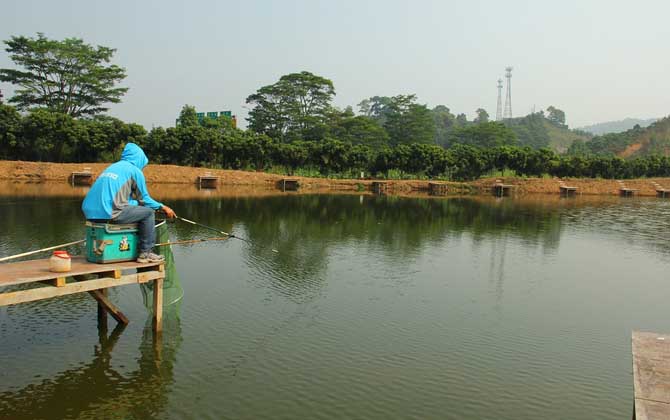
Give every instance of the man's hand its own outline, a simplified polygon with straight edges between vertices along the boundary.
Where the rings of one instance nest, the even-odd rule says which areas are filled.
[[[169,207],[165,205],[164,204],[161,208],[161,210],[165,213],[168,218],[173,218],[177,217],[175,212]]]

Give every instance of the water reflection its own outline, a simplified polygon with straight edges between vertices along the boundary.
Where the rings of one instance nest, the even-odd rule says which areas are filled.
[[[89,360],[37,383],[32,383],[21,388],[0,392],[0,418],[15,419],[32,419],[101,418],[101,413],[113,414],[113,418],[140,419],[165,418],[163,413],[167,400],[167,395],[173,381],[173,368],[182,338],[178,302],[183,295],[171,247],[163,247],[160,251],[166,258],[164,289],[164,301],[163,334],[153,334],[151,314],[146,315],[146,320],[141,336],[135,370],[128,371],[127,367],[113,364],[114,350],[126,327],[118,323],[112,332],[108,333],[107,316],[98,318],[98,341]],[[91,298],[84,293],[5,307],[9,322],[0,322],[0,333],[6,338],[10,321],[12,331],[29,329],[31,323],[75,322],[91,315]],[[148,309],[152,308],[153,283],[140,285]],[[19,214],[32,215],[54,206],[22,206],[34,211],[12,213],[17,218]],[[169,236],[164,225],[158,229],[157,238],[164,241]],[[111,289],[112,301],[119,292],[115,289]],[[49,237],[53,244],[53,235],[46,234],[44,240]],[[68,223],[63,223],[66,227],[77,230]],[[63,229],[63,225],[55,224],[58,229]]]
[[[627,409],[623,401],[630,396],[626,367],[630,364],[629,328],[662,328],[667,265],[653,260],[657,252],[666,262],[670,248],[660,233],[670,224],[670,202],[651,199],[524,197],[498,200],[488,197],[450,197],[446,198],[300,194],[241,197],[218,192],[210,198],[175,196],[174,209],[187,218],[247,237],[253,244],[233,240],[175,248],[186,290],[183,319],[166,313],[162,345],[155,348],[149,321],[135,292],[122,287],[114,299],[137,302],[131,320],[147,318],[145,329],[100,334],[93,352],[82,354],[81,343],[92,325],[93,300],[78,302],[73,311],[62,301],[0,309],[0,383],[0,418],[163,418],[167,417],[260,418],[444,418],[611,418]],[[83,233],[78,197],[48,198],[0,197],[0,209],[11,221],[0,218],[0,255],[26,251],[37,239],[46,245],[79,239]],[[212,232],[174,221],[168,228],[172,241],[206,237]],[[60,221],[45,231],[37,217]],[[635,264],[620,261],[623,253],[631,253]],[[56,372],[58,360],[65,360],[65,372]],[[72,324],[49,324],[72,317]],[[71,328],[77,321],[88,328]]]
[[[179,318],[176,311],[170,311],[164,318],[164,331],[162,335],[153,336],[150,319],[144,326],[135,369],[129,372],[122,368],[115,368],[112,362],[114,349],[126,327],[119,325],[107,336],[104,328],[100,329],[98,345],[94,349],[89,361],[44,380],[17,390],[0,392],[0,417],[10,419],[39,419],[100,418],[100,413],[114,413],[114,418],[139,419],[147,419],[162,418],[168,392],[173,382],[173,370],[181,340],[181,330]]]

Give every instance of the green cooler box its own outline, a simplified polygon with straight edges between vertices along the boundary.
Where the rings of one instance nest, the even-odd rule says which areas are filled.
[[[138,233],[137,224],[113,224],[86,222],[86,254],[88,262],[101,263],[110,263],[136,260],[138,255]]]

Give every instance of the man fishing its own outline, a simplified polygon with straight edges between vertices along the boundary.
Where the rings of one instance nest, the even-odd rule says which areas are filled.
[[[142,263],[163,261],[165,257],[153,253],[152,249],[155,243],[155,220],[154,211],[159,209],[166,213],[168,218],[176,217],[175,212],[169,207],[152,199],[147,190],[146,182],[142,170],[148,163],[148,159],[142,149],[134,143],[127,143],[121,155],[121,160],[109,166],[99,176],[87,194],[82,204],[82,209],[87,220],[100,223],[115,223],[119,224],[138,223],[139,239],[139,254],[136,262]]]

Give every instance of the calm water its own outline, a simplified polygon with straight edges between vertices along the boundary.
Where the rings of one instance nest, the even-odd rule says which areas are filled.
[[[633,329],[669,332],[670,246],[666,238],[670,225],[670,201],[638,199],[558,199],[551,197],[494,200],[481,198],[404,198],[345,195],[287,195],[264,197],[218,197],[167,201],[182,216],[246,236],[254,245],[233,241],[174,247],[175,266],[185,293],[181,301],[167,308],[163,341],[154,348],[148,313],[138,286],[115,288],[110,295],[132,321],[126,328],[98,334],[94,300],[85,294],[0,308],[0,418],[96,419],[100,418],[335,419],[629,419],[632,407],[630,336]],[[78,197],[44,198],[7,196],[0,198],[0,256],[82,238]],[[209,232],[176,222],[168,227],[172,240],[209,236]]]

